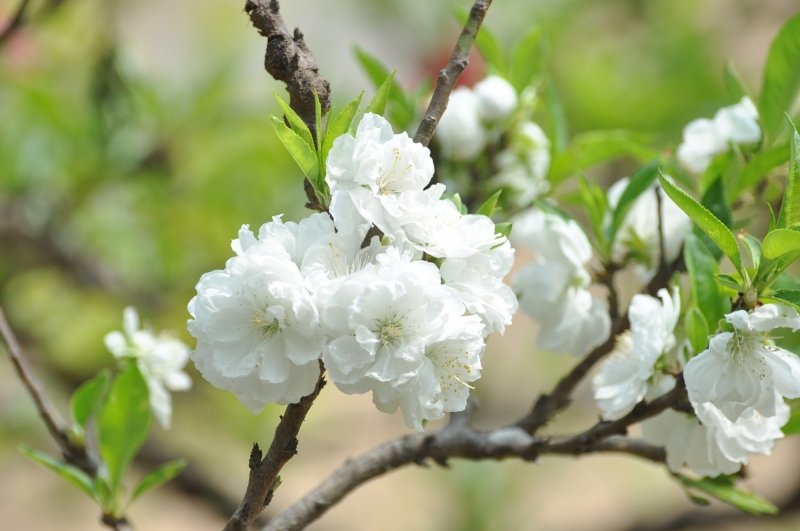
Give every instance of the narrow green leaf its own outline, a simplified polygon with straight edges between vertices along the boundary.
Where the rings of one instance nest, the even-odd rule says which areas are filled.
[[[732,59],[730,59],[726,62],[723,73],[724,83],[729,94],[734,100],[739,101],[744,97],[748,95],[748,91],[745,83],[733,63]]]
[[[509,239],[512,228],[513,223],[509,222],[502,222],[504,223],[499,223],[495,225],[495,234],[499,234]]]
[[[800,15],[796,15],[785,23],[772,43],[765,68],[761,95],[758,104],[760,121],[768,136],[773,142],[777,139],[785,124],[784,116],[790,109],[797,96],[800,89],[800,28]]]
[[[707,323],[717,323],[723,316],[726,310],[726,305],[714,277],[717,272],[717,263],[713,256],[697,235],[688,233],[685,241],[684,256],[692,288],[692,297],[696,306],[703,314]]]
[[[314,95],[315,105],[315,122],[316,144],[318,154],[321,158],[321,148],[323,140],[322,123],[322,117],[321,104],[318,95],[315,91]],[[321,164],[321,159],[320,157],[319,162]]]
[[[501,194],[502,190],[498,190],[498,191],[488,198],[475,214],[491,217],[496,209],[497,202]]]
[[[789,229],[777,229],[768,233],[763,242],[762,249],[763,256],[770,260],[774,260],[785,254],[794,252],[800,250],[800,232]]]
[[[631,176],[627,186],[620,197],[612,216],[612,222],[610,226],[609,240],[613,241],[619,228],[623,223],[628,212],[636,201],[652,184],[655,180],[658,174],[659,160],[654,160],[637,169]]]
[[[158,487],[174,478],[184,470],[188,463],[186,459],[179,459],[161,465],[141,479],[135,488],[130,498],[129,504],[136,500],[140,496],[149,490]]]
[[[70,409],[73,421],[80,435],[82,434],[90,417],[95,414],[101,404],[106,392],[111,378],[110,371],[104,369],[98,373],[98,375],[84,383],[74,392],[70,400]]]
[[[287,103],[282,100],[276,91],[273,91],[277,100],[287,119],[290,125],[292,130],[300,136],[313,151],[316,151],[314,141],[311,132],[305,123]]]
[[[97,499],[97,495],[93,486],[92,480],[86,473],[74,466],[64,463],[49,455],[37,451],[24,445],[19,445],[19,451],[35,462],[49,469],[94,499]]]
[[[720,221],[729,229],[733,223],[733,215],[731,207],[729,203],[724,184],[723,178],[719,177],[706,188],[701,200],[701,205],[707,209]]]
[[[544,75],[542,85],[542,94],[545,105],[547,119],[546,124],[546,130],[547,136],[551,141],[551,151],[553,155],[559,154],[567,149],[569,139],[566,115],[561,101],[552,79],[549,75]]]
[[[693,353],[697,354],[705,350],[708,344],[709,339],[709,327],[705,317],[701,311],[696,307],[692,307],[687,313],[685,317],[685,327],[686,335],[692,347]]]
[[[793,123],[789,120],[791,134],[790,147],[789,170],[782,204],[778,222],[778,227],[792,227],[800,223],[800,137]]]
[[[744,292],[744,288],[741,281],[729,275],[723,274],[717,274],[714,278],[718,284],[724,287],[732,290],[738,293]]]
[[[329,121],[329,126],[324,138],[323,143],[322,163],[324,164],[336,138],[347,133],[358,110],[363,94],[363,90],[357,98],[351,102],[333,119]]]
[[[800,290],[779,290],[762,298],[767,299],[786,304],[795,308],[796,309],[800,309]]]
[[[791,403],[792,408],[790,417],[788,421],[781,429],[785,436],[794,435],[800,433],[800,401],[796,400]]]
[[[541,70],[543,57],[542,34],[541,29],[535,28],[526,35],[523,39],[516,47],[513,54],[512,75],[512,84],[520,94],[532,81],[535,74]]]
[[[745,247],[748,251],[752,261],[754,269],[758,271],[760,267],[762,250],[760,241],[758,239],[742,230],[738,235],[739,239],[743,242]]]
[[[382,116],[384,115],[391,87],[392,87],[395,74],[396,74],[396,70],[391,72],[377,90],[375,95],[367,107],[366,112],[377,114]]]
[[[107,475],[111,489],[115,493],[119,492],[122,481],[135,455],[147,437],[150,421],[149,401],[148,387],[137,366],[133,363],[125,371],[118,375],[111,387],[108,397],[100,413],[98,421],[99,447],[101,458],[107,466]]]
[[[494,37],[485,24],[480,27],[475,39],[475,45],[486,62],[489,65],[501,76],[506,77],[507,69],[504,55],[495,37]],[[467,21],[469,14],[467,10],[456,8],[455,15],[460,24],[464,25]]]
[[[692,198],[685,192],[674,185],[662,175],[659,175],[660,184],[667,194],[695,223],[702,230],[706,233],[731,261],[738,271],[742,271],[740,252],[735,238],[730,230],[716,217],[707,209]]]
[[[769,171],[785,163],[789,160],[790,149],[788,145],[779,145],[767,149],[756,154],[743,169],[740,177],[736,185],[732,191],[732,197],[738,197],[742,192],[751,188],[759,184]]]
[[[389,93],[389,100],[392,104],[390,111],[392,121],[394,125],[404,130],[408,128],[415,116],[417,105],[415,99],[405,94],[396,82],[393,81]],[[383,66],[379,60],[367,52],[357,46],[354,50],[357,58],[376,88],[379,88],[389,75],[388,69]]]
[[[282,120],[274,116],[271,116],[273,126],[280,139],[306,176],[313,183],[317,184],[319,171],[317,155],[302,138],[285,124]]]
[[[728,479],[723,477],[711,478],[705,478],[698,480],[679,475],[684,487],[696,489],[706,493],[745,512],[752,514],[778,514],[778,508],[768,501],[758,495],[745,491],[737,489]]]
[[[767,203],[767,205],[769,212],[770,216],[769,231],[770,232],[774,231],[777,227],[777,222],[771,204]]]

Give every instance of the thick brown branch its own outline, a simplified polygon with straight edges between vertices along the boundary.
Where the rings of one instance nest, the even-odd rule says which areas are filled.
[[[272,77],[285,83],[290,96],[290,106],[303,120],[315,137],[315,93],[319,99],[323,116],[330,108],[330,87],[328,82],[319,75],[317,63],[304,41],[303,35],[297,27],[292,35],[287,30],[279,10],[279,2],[275,0],[246,0],[245,9],[253,24],[268,41],[265,59],[265,68]]]
[[[426,113],[414,137],[414,141],[426,146],[429,144],[440,119],[445,111],[451,94],[459,77],[469,63],[469,54],[484,18],[491,4],[491,0],[476,0],[471,10],[468,18],[449,61],[445,68],[439,73],[436,86]]]
[[[301,399],[298,403],[288,405],[276,429],[275,435],[265,457],[261,460],[261,452],[256,443],[250,457],[250,476],[246,492],[240,505],[225,527],[224,531],[246,531],[260,514],[271,499],[273,486],[282,468],[297,452],[299,430],[311,406],[325,384],[323,376],[324,368],[320,361],[320,376],[313,393]]]
[[[517,458],[527,461],[534,460],[545,454],[559,454],[576,455],[604,452],[624,453],[634,455],[656,462],[665,462],[664,449],[624,436],[629,425],[653,417],[684,398],[686,392],[680,377],[674,390],[648,404],[642,402],[628,415],[616,421],[599,423],[587,431],[571,437],[555,438],[530,437],[517,427],[505,428],[491,432],[479,432],[470,427],[465,417],[457,417],[442,431],[431,435],[413,434],[390,441],[360,457],[347,462],[313,491],[273,519],[262,531],[298,531],[309,525],[361,484],[395,469],[414,463],[423,464],[427,458],[442,464],[451,458],[482,459],[496,459]]]
[[[0,308],[0,334],[7,345],[12,362],[19,377],[32,397],[48,431],[58,446],[62,454],[64,461],[81,469],[91,476],[96,475],[97,465],[88,455],[85,448],[74,443],[69,435],[69,429],[49,398],[43,385],[33,372],[16,337],[6,319],[2,308]]]

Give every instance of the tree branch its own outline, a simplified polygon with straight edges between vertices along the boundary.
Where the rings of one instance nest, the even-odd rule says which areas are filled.
[[[252,23],[268,41],[265,59],[265,69],[275,79],[285,83],[290,96],[290,106],[304,120],[316,141],[315,93],[319,99],[323,116],[330,110],[330,84],[319,75],[317,62],[305,43],[303,35],[297,27],[291,35],[285,25],[279,10],[279,2],[275,0],[247,0],[244,8],[250,17]]]
[[[2,308],[0,308],[0,334],[7,345],[12,362],[18,375],[30,394],[49,433],[60,449],[64,461],[77,467],[93,477],[97,470],[97,465],[86,452],[86,448],[73,442],[69,435],[69,429],[49,398],[43,385],[33,372],[16,337],[6,319]]]
[[[441,464],[452,458],[463,458],[475,460],[517,458],[527,461],[534,460],[545,454],[560,454],[577,455],[602,452],[628,453],[656,462],[665,462],[664,449],[624,436],[629,425],[657,415],[687,395],[681,376],[672,391],[648,404],[644,402],[637,405],[631,413],[616,421],[599,423],[585,432],[570,437],[556,438],[530,437],[514,426],[488,432],[480,432],[469,426],[468,415],[453,415],[448,426],[441,431],[430,435],[417,434],[409,435],[387,442],[362,456],[347,462],[316,488],[272,520],[262,531],[299,531],[320,517],[330,508],[363,483],[388,472],[413,463],[423,464],[427,458]]]
[[[429,144],[440,119],[445,111],[451,93],[459,77],[469,63],[469,53],[472,47],[483,20],[493,0],[476,0],[472,7],[467,21],[460,35],[457,43],[449,61],[445,68],[441,70],[438,76],[436,86],[426,113],[415,135],[413,140],[425,146]]]
[[[224,531],[246,531],[272,499],[273,491],[281,469],[297,452],[299,430],[311,406],[325,384],[323,376],[324,368],[320,360],[320,375],[314,392],[303,398],[297,403],[288,405],[276,429],[274,437],[265,457],[261,459],[261,451],[256,443],[250,455],[250,475],[247,489],[241,504],[225,526]]]

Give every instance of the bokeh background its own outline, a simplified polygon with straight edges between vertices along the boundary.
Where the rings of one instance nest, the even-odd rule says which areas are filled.
[[[56,402],[63,406],[73,388],[113,360],[101,341],[106,332],[120,328],[123,307],[132,304],[158,329],[172,328],[188,343],[186,305],[202,272],[223,267],[238,228],[245,222],[257,227],[279,212],[292,221],[305,217],[301,175],[272,130],[268,117],[279,112],[271,91],[286,92],[262,69],[265,42],[250,25],[240,0],[32,0],[34,19],[0,47],[0,302]],[[768,46],[781,24],[800,9],[797,0],[495,0],[485,22],[508,48],[535,25],[547,31],[551,48],[550,68],[565,105],[571,134],[592,129],[626,128],[650,134],[657,149],[677,145],[683,124],[733,102],[722,85],[723,64],[731,57],[750,87],[757,91]],[[450,470],[417,467],[401,470],[362,487],[310,528],[319,531],[623,530],[710,529],[797,529],[800,524],[800,443],[784,439],[772,457],[754,459],[747,484],[785,509],[781,517],[749,518],[723,506],[696,509],[663,468],[627,456],[547,457],[538,463],[452,462]],[[130,513],[139,530],[219,530],[247,484],[247,456],[253,442],[268,444],[282,408],[270,407],[255,417],[228,394],[210,387],[191,366],[195,389],[174,395],[173,428],[168,433],[155,426],[136,470],[142,475],[159,462],[185,455],[192,463],[181,480],[143,498]],[[380,58],[409,89],[444,63],[459,30],[452,9],[471,5],[467,0],[285,0],[281,9],[288,25],[301,27],[340,108],[360,91],[374,92],[351,51],[356,44]],[[99,530],[98,511],[88,497],[22,457],[15,447],[21,442],[45,451],[55,450],[0,346],[0,528],[10,530]],[[299,454],[283,471],[284,483],[266,514],[274,514],[308,491],[346,459],[407,431],[400,416],[379,414],[367,396],[347,396],[328,386],[301,431]],[[521,415],[576,361],[535,351],[535,326],[521,313],[503,337],[491,337],[476,393],[481,402],[477,425],[494,428]],[[548,430],[558,432],[581,430],[598,419],[587,386],[582,386],[575,407]],[[7,23],[19,0],[0,0],[0,29]],[[616,165],[598,170],[607,181],[625,176]]]

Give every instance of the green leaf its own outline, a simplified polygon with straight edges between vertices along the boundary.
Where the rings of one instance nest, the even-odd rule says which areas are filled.
[[[561,101],[552,79],[549,75],[544,75],[542,85],[542,94],[545,105],[547,119],[546,124],[546,136],[551,140],[551,154],[556,155],[566,150],[568,145],[569,139],[566,115]]]
[[[732,227],[733,221],[733,217],[732,210],[729,204],[722,176],[715,180],[705,191],[701,200],[701,205],[707,209],[728,228]]]
[[[97,411],[101,404],[106,392],[111,378],[110,371],[104,369],[97,374],[94,378],[83,383],[73,394],[70,400],[70,409],[72,418],[79,435],[82,435],[90,418]]]
[[[738,102],[744,97],[748,95],[748,91],[746,85],[733,63],[732,59],[730,59],[726,62],[723,73],[724,83],[730,96]]]
[[[732,290],[738,293],[746,291],[743,286],[741,280],[725,274],[717,274],[714,278],[718,284],[724,287]]]
[[[390,88],[388,99],[392,103],[391,114],[391,121],[398,127],[403,130],[407,129],[414,117],[416,112],[416,103],[404,93],[397,83],[393,81]],[[379,88],[389,76],[390,72],[381,64],[379,60],[362,49],[357,46],[354,50],[357,58],[376,88]]]
[[[24,445],[19,445],[19,451],[35,462],[49,469],[94,499],[98,499],[93,485],[92,479],[86,473],[74,466],[62,462],[53,457],[35,450]]]
[[[504,55],[494,35],[490,32],[485,24],[480,27],[475,39],[475,45],[486,62],[489,65],[500,75],[505,77],[507,70]],[[455,9],[455,16],[461,25],[466,24],[469,16],[469,11],[460,8]]]
[[[111,387],[108,397],[100,413],[98,421],[99,447],[100,455],[107,468],[107,475],[111,489],[114,493],[118,493],[123,479],[135,455],[147,437],[150,421],[149,401],[148,387],[137,366],[133,363],[125,371],[118,375]]]
[[[777,222],[772,207],[768,202],[767,205],[769,212],[770,216],[769,231],[770,232],[774,231],[777,227]]]
[[[300,136],[313,151],[316,151],[314,141],[311,132],[305,123],[287,103],[282,100],[276,91],[273,91],[278,102],[286,117],[290,125],[292,130]]]
[[[499,234],[509,239],[512,228],[512,222],[502,222],[504,223],[499,223],[495,225],[495,234]]]
[[[752,514],[778,514],[778,508],[768,501],[761,497],[755,494],[735,488],[730,479],[724,476],[719,476],[715,478],[705,478],[697,480],[680,475],[679,476],[685,488],[692,488],[706,493],[745,512]]]
[[[716,217],[708,210],[683,191],[674,185],[662,175],[659,175],[660,184],[669,197],[692,219],[703,232],[707,234],[731,261],[738,271],[742,271],[740,252],[735,238],[730,230]]]
[[[521,42],[516,47],[513,54],[512,75],[512,84],[520,94],[532,81],[535,74],[541,70],[543,57],[543,45],[541,29],[535,28],[527,34]]]
[[[737,183],[733,188],[732,197],[738,197],[744,191],[759,184],[767,173],[771,170],[783,164],[789,160],[790,149],[788,145],[779,145],[767,149],[754,155],[750,161],[743,169],[740,177]]]
[[[748,251],[752,260],[753,266],[757,272],[760,267],[762,250],[760,241],[755,237],[744,231],[740,231],[738,235],[739,239],[743,242],[745,247]]]
[[[316,185],[318,181],[319,168],[317,155],[301,137],[291,129],[279,118],[272,116],[271,119],[276,132],[281,141],[297,163],[307,178]]]
[[[776,140],[785,124],[784,116],[790,109],[797,96],[800,89],[800,52],[800,15],[796,15],[785,23],[772,43],[765,68],[761,95],[758,104],[760,121],[768,136],[772,141]]]
[[[800,406],[800,401],[794,400],[791,404],[792,408],[790,417],[788,421],[781,429],[783,433],[787,436],[796,434],[800,433]]]
[[[692,288],[692,297],[696,306],[703,314],[707,323],[717,323],[723,316],[726,310],[726,305],[715,280],[715,275],[717,271],[717,263],[710,251],[694,233],[688,233],[685,241],[684,256]]]
[[[763,242],[762,249],[763,256],[770,260],[774,260],[785,254],[794,252],[800,250],[800,232],[789,229],[777,229],[768,233]]]
[[[363,94],[363,90],[357,98],[351,102],[333,119],[330,122],[323,141],[322,163],[324,164],[336,138],[347,133],[358,110]]]
[[[800,223],[800,137],[793,123],[790,122],[791,132],[789,168],[784,196],[778,221],[778,227],[792,227]]]
[[[705,350],[708,344],[710,333],[708,323],[702,312],[696,307],[692,307],[687,313],[685,317],[685,327],[686,335],[692,347],[693,353],[697,354]]]
[[[659,157],[659,152],[647,146],[646,143],[649,136],[624,130],[610,130],[608,131],[594,131],[576,135],[571,141],[569,151],[563,153],[554,158],[549,173],[549,179],[555,184],[579,171],[622,156],[629,155],[641,161],[646,161]]]
[[[637,169],[631,176],[627,186],[621,196],[614,210],[608,238],[613,241],[619,228],[623,223],[626,216],[630,209],[639,197],[643,193],[650,187],[655,180],[658,174],[659,164],[659,160],[654,160]]]
[[[149,490],[158,487],[174,478],[184,470],[188,463],[186,459],[180,459],[163,464],[142,478],[135,488],[130,499],[129,504],[136,500],[140,496]]]
[[[786,304],[800,310],[800,291],[796,290],[780,290],[763,297],[763,298]]]
[[[499,190],[488,198],[475,214],[491,217],[496,209],[497,202],[503,190]]]
[[[385,112],[390,90],[393,84],[393,80],[396,73],[396,70],[391,72],[377,90],[375,95],[367,107],[366,112],[377,114],[382,116]]]
[[[315,105],[315,128],[317,149],[318,161],[322,168],[321,149],[323,141],[322,121],[322,117],[321,104],[318,95],[315,91],[314,95]]]

